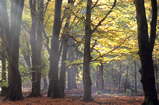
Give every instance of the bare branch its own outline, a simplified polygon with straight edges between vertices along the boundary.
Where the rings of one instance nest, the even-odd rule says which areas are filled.
[[[47,37],[43,24],[42,27],[41,25],[42,31],[46,40],[46,44],[44,44],[47,49],[50,55],[49,41],[49,38]]]

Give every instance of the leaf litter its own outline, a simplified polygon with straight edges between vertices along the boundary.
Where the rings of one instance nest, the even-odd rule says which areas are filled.
[[[30,94],[30,91],[24,92],[23,93],[23,94],[25,98],[24,100],[12,101],[7,100],[5,101],[1,101],[5,98],[2,96],[0,96],[0,105],[141,105],[144,100],[144,97],[142,96],[138,96],[122,95],[104,94],[92,94],[94,101],[88,102],[86,102],[82,101],[83,97],[83,91],[79,89],[74,89],[76,90],[66,90],[65,93],[66,94],[65,98],[58,98],[52,99],[49,97],[47,97],[47,93],[42,91],[43,97],[35,97],[29,98],[26,96]]]

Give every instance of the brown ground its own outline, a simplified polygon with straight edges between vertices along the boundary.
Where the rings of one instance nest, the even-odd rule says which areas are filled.
[[[83,102],[82,99],[82,93],[81,93],[77,90],[73,91],[66,91],[65,94],[66,92],[66,97],[64,98],[50,99],[52,98],[46,97],[46,93],[43,93],[44,96],[42,97],[33,98],[29,98],[25,97],[30,93],[24,93],[25,99],[20,101],[16,101],[14,102],[6,100],[7,101],[1,101],[4,97],[2,97],[0,96],[0,105],[141,105],[142,101],[143,103],[143,98],[145,97],[141,96],[132,96],[124,95],[126,96],[117,95],[103,94],[105,95],[98,94],[94,94],[92,95],[94,99],[94,101],[90,102]]]

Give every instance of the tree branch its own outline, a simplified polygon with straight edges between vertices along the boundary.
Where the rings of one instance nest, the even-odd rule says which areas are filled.
[[[90,8],[93,9],[97,4],[99,0],[96,0],[95,4]]]
[[[113,6],[112,7],[105,16],[96,26],[92,31],[91,33],[94,33],[92,32],[96,31],[96,30],[100,25],[101,27],[101,24],[108,16],[112,11],[116,4],[116,0],[114,0]]]
[[[91,53],[97,43],[97,39],[96,38],[95,42],[90,50]]]
[[[114,48],[108,52],[102,55],[101,55],[98,57],[92,60],[91,62],[98,60],[99,58],[104,56],[107,55],[107,54],[112,52],[117,49],[123,44],[124,44],[127,39],[131,37],[132,36],[127,36],[129,37],[125,38],[123,42],[118,46]]]

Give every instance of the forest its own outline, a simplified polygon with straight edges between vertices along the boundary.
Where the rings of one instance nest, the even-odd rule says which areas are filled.
[[[159,4],[159,0],[0,0],[0,88],[0,104],[5,105],[88,105],[159,105],[158,97],[159,91],[159,51],[159,38],[158,34],[159,26],[158,12]]]

